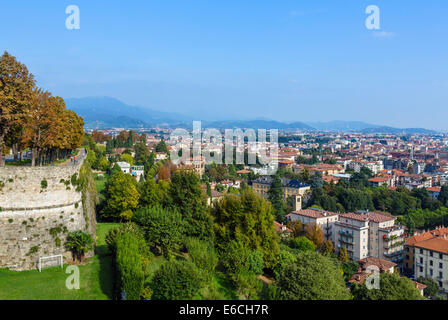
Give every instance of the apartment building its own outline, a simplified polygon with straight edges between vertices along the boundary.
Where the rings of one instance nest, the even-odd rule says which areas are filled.
[[[404,228],[400,225],[395,225],[396,217],[384,212],[364,212],[360,211],[355,213],[350,213],[340,214],[334,229],[335,233],[334,240],[336,249],[346,248],[350,258],[355,261],[363,259],[369,256],[394,262],[398,264],[400,269],[403,258],[404,248]]]
[[[293,180],[284,178],[282,178],[282,184],[283,194],[284,200],[291,196],[302,196],[311,189],[310,185],[301,182],[297,180]],[[254,192],[264,197],[267,197],[272,181],[272,177],[268,176],[263,176],[252,182],[252,187]]]
[[[339,220],[335,224],[334,229],[335,233],[333,238],[337,252],[342,248],[346,249],[350,259],[356,261],[363,259],[369,256],[368,252],[369,246],[369,222],[368,215],[355,213],[339,214]]]
[[[424,277],[432,277],[438,284],[441,291],[448,293],[448,236],[446,234],[440,236],[419,242],[414,245],[414,274],[416,279],[421,276]]]
[[[395,225],[396,217],[387,213],[379,212],[371,212],[369,215],[369,250],[370,256],[376,257],[397,263],[399,269],[402,269],[402,265],[404,252],[405,243],[404,239],[406,234],[402,225]]]
[[[354,171],[355,172],[360,172],[360,171],[362,167],[366,167],[370,169],[375,175],[380,171],[384,170],[384,166],[382,161],[370,161],[361,160],[357,161],[352,161],[352,162],[348,164],[348,168]]]
[[[338,220],[339,216],[338,213],[327,211],[320,209],[312,208],[302,210],[295,210],[284,217],[289,221],[301,221],[304,226],[309,223],[314,223],[322,228],[325,236],[326,240],[333,240],[333,235],[334,223]]]
[[[414,274],[414,258],[415,244],[444,235],[448,235],[448,228],[439,227],[433,230],[419,233],[417,233],[412,236],[405,238],[405,253],[403,263],[403,270],[406,275],[410,276]]]

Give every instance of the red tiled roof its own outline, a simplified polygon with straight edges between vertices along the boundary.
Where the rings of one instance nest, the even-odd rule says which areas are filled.
[[[292,233],[292,230],[286,227],[282,224],[281,224],[276,221],[274,221],[274,226],[277,232],[283,232]],[[284,231],[283,228],[286,228]]]
[[[364,270],[373,265],[378,267],[379,268],[381,272],[383,272],[393,267],[397,266],[397,264],[389,261],[374,257],[369,257],[359,260],[358,262]]]
[[[305,216],[313,218],[321,218],[331,216],[338,215],[338,213],[322,210],[312,209],[305,209],[303,210],[299,210],[291,212],[289,215],[293,214]],[[323,214],[326,213],[326,216]]]
[[[448,238],[446,238],[446,235],[438,237],[419,242],[414,245],[416,247],[425,249],[438,252],[441,253],[448,254]]]
[[[448,234],[448,228],[441,228],[437,229],[412,236],[405,239],[406,243],[408,246],[412,246],[420,242],[434,238],[441,235]]]

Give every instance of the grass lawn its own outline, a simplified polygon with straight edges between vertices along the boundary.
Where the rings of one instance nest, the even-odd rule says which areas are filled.
[[[100,201],[104,201],[105,199],[104,194],[101,192],[105,189],[105,185],[107,180],[107,174],[105,173],[104,172],[103,177],[98,177],[98,173],[95,173],[94,176],[94,180],[99,198]]]
[[[79,266],[80,274],[80,290],[71,290],[67,289],[65,283],[68,276],[65,272],[66,264],[63,269],[58,267],[43,269],[41,273],[35,270],[19,272],[4,270],[0,270],[0,300],[106,300],[112,298],[113,288],[112,258],[109,254],[105,241],[105,236],[110,229],[115,227],[119,224],[113,223],[98,223],[97,228],[97,254],[93,257],[89,259],[85,265]]]

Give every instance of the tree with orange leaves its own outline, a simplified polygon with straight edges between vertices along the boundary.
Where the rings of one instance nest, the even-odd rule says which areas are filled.
[[[4,166],[3,152],[3,148],[5,144],[5,138],[12,130],[20,128],[23,120],[29,109],[33,90],[35,85],[35,81],[33,75],[28,70],[25,65],[17,61],[15,57],[11,56],[8,52],[5,52],[0,59],[0,166]],[[10,140],[17,142],[17,136],[12,136]]]

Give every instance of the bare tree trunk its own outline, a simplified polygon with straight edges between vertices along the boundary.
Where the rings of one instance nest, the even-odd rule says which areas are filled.
[[[32,154],[31,165],[33,167],[35,166],[36,160],[37,148],[33,148],[32,150]]]
[[[3,156],[3,147],[4,135],[0,135],[0,167],[4,167],[5,166],[5,162]]]
[[[13,143],[12,148],[13,153],[14,157],[14,161],[17,162],[18,160],[18,143],[16,142],[17,143]]]

